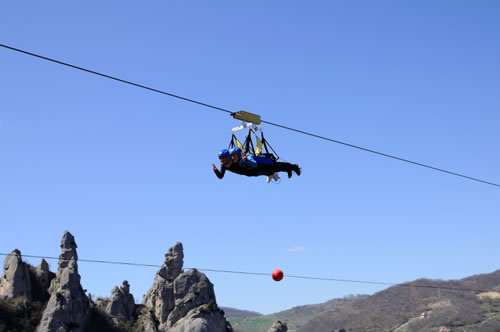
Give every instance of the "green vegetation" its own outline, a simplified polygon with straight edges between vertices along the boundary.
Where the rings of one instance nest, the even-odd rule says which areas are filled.
[[[240,331],[249,332],[249,331],[256,332],[266,332],[270,328],[274,321],[268,318],[260,318],[265,316],[249,318],[237,318],[228,320],[232,326],[234,330],[238,332]]]
[[[87,332],[95,331],[110,332],[119,332],[120,330],[114,327],[110,321],[103,312],[94,306],[91,306],[90,320],[85,330]]]
[[[231,324],[233,326],[238,324],[242,322],[245,318],[235,318],[231,319],[228,319],[228,320]]]
[[[481,300],[481,307],[486,311],[485,315],[488,319],[492,319],[495,318],[500,319],[500,298],[491,298],[487,297],[482,299]]]
[[[0,332],[10,332],[33,331],[35,330],[41,319],[43,313],[44,305],[39,302],[29,302],[25,297],[19,297],[12,300],[0,300]]]

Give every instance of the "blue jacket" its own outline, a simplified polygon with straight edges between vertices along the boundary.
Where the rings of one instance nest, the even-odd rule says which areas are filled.
[[[246,154],[246,158],[245,162],[241,157],[241,154],[240,156],[239,165],[246,168],[257,168],[258,166],[258,164],[255,158],[252,154]]]
[[[246,161],[243,161],[240,154],[240,156],[239,165],[246,168],[257,168],[260,164],[267,165],[271,165],[275,163],[270,159],[265,157],[255,157],[255,156],[251,154],[247,154],[246,157]]]

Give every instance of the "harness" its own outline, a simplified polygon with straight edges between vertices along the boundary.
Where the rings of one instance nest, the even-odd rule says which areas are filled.
[[[264,136],[263,131],[258,128],[250,128],[244,140],[243,144],[240,142],[233,132],[229,145],[229,149],[236,147],[238,147],[243,151],[251,153],[256,157],[262,157],[271,159],[275,162],[279,159],[279,155],[277,153]],[[261,137],[259,138],[255,130],[259,130],[261,133]],[[254,137],[256,143],[255,145],[251,137]]]

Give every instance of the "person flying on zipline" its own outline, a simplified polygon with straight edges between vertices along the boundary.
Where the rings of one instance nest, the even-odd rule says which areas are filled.
[[[230,171],[237,174],[251,177],[264,176],[268,176],[268,183],[274,174],[274,179],[278,178],[276,173],[282,171],[286,171],[291,178],[293,170],[298,175],[300,175],[301,171],[298,165],[293,165],[289,163],[275,162],[268,158],[260,157],[256,157],[242,153],[245,157],[244,159],[239,148],[233,148],[230,153],[226,148],[219,152],[219,158],[221,165],[220,171],[213,163],[212,168],[217,177],[221,179],[224,177],[226,170]]]
[[[268,184],[273,178],[277,183],[279,179],[278,172],[287,172],[288,178],[292,177],[294,171],[299,177],[302,171],[297,164],[293,164],[286,162],[278,162],[279,157],[275,151],[264,137],[261,124],[260,116],[255,114],[243,111],[232,113],[233,118],[244,121],[240,126],[232,129],[233,132],[229,146],[232,150],[223,149],[219,154],[219,159],[221,163],[221,168],[220,172],[214,164],[212,164],[213,170],[218,178],[222,179],[226,170],[242,175],[249,176],[266,176]],[[250,128],[243,145],[234,134],[234,132],[246,128]],[[256,145],[253,144],[252,137],[255,137]],[[261,137],[257,136],[256,131],[260,131]]]
[[[219,157],[221,164],[221,172],[213,165],[213,169],[218,178],[222,180],[226,169],[237,174],[248,176],[266,176],[271,177],[279,172],[287,172],[289,178],[292,178],[292,171],[300,176],[301,170],[298,165],[284,162],[274,162],[272,159],[263,157],[256,157],[250,154],[246,155],[240,148],[236,147],[229,152],[225,149],[219,153]],[[228,154],[232,157],[228,158]]]

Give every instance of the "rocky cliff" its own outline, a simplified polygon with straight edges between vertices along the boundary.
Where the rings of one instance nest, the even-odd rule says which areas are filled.
[[[177,243],[166,253],[164,263],[157,273],[152,287],[145,296],[142,302],[144,306],[151,309],[159,324],[155,327],[160,331],[185,332],[207,332],[232,331],[231,326],[226,322],[223,311],[218,308],[212,283],[208,279],[204,274],[195,269],[183,273],[183,248],[181,243]]]
[[[38,332],[56,332],[61,331],[84,332],[89,314],[89,301],[80,283],[80,277],[77,262],[78,258],[76,250],[77,246],[72,234],[66,231],[61,241],[61,253],[59,257],[58,268],[55,279],[52,280],[49,290],[50,298],[46,307],[43,313],[42,319],[37,329]]]
[[[217,305],[213,285],[205,275],[196,269],[183,272],[183,248],[180,242],[168,250],[163,264],[157,273],[151,288],[144,297],[141,305],[136,304],[127,281],[123,281],[122,286],[113,287],[110,298],[99,298],[94,301],[85,292],[80,282],[78,267],[77,245],[72,234],[66,231],[61,239],[61,251],[56,274],[50,272],[48,263],[44,260],[35,268],[22,261],[21,252],[16,249],[4,259],[4,272],[0,280],[0,331],[9,331],[13,330],[45,332],[129,331],[147,332],[233,332],[230,324],[226,321],[223,311]]]
[[[31,284],[28,265],[22,261],[21,252],[16,248],[12,253],[8,255],[4,261],[3,268],[4,266],[4,272],[0,280],[0,299],[6,299],[20,297],[31,297]]]

